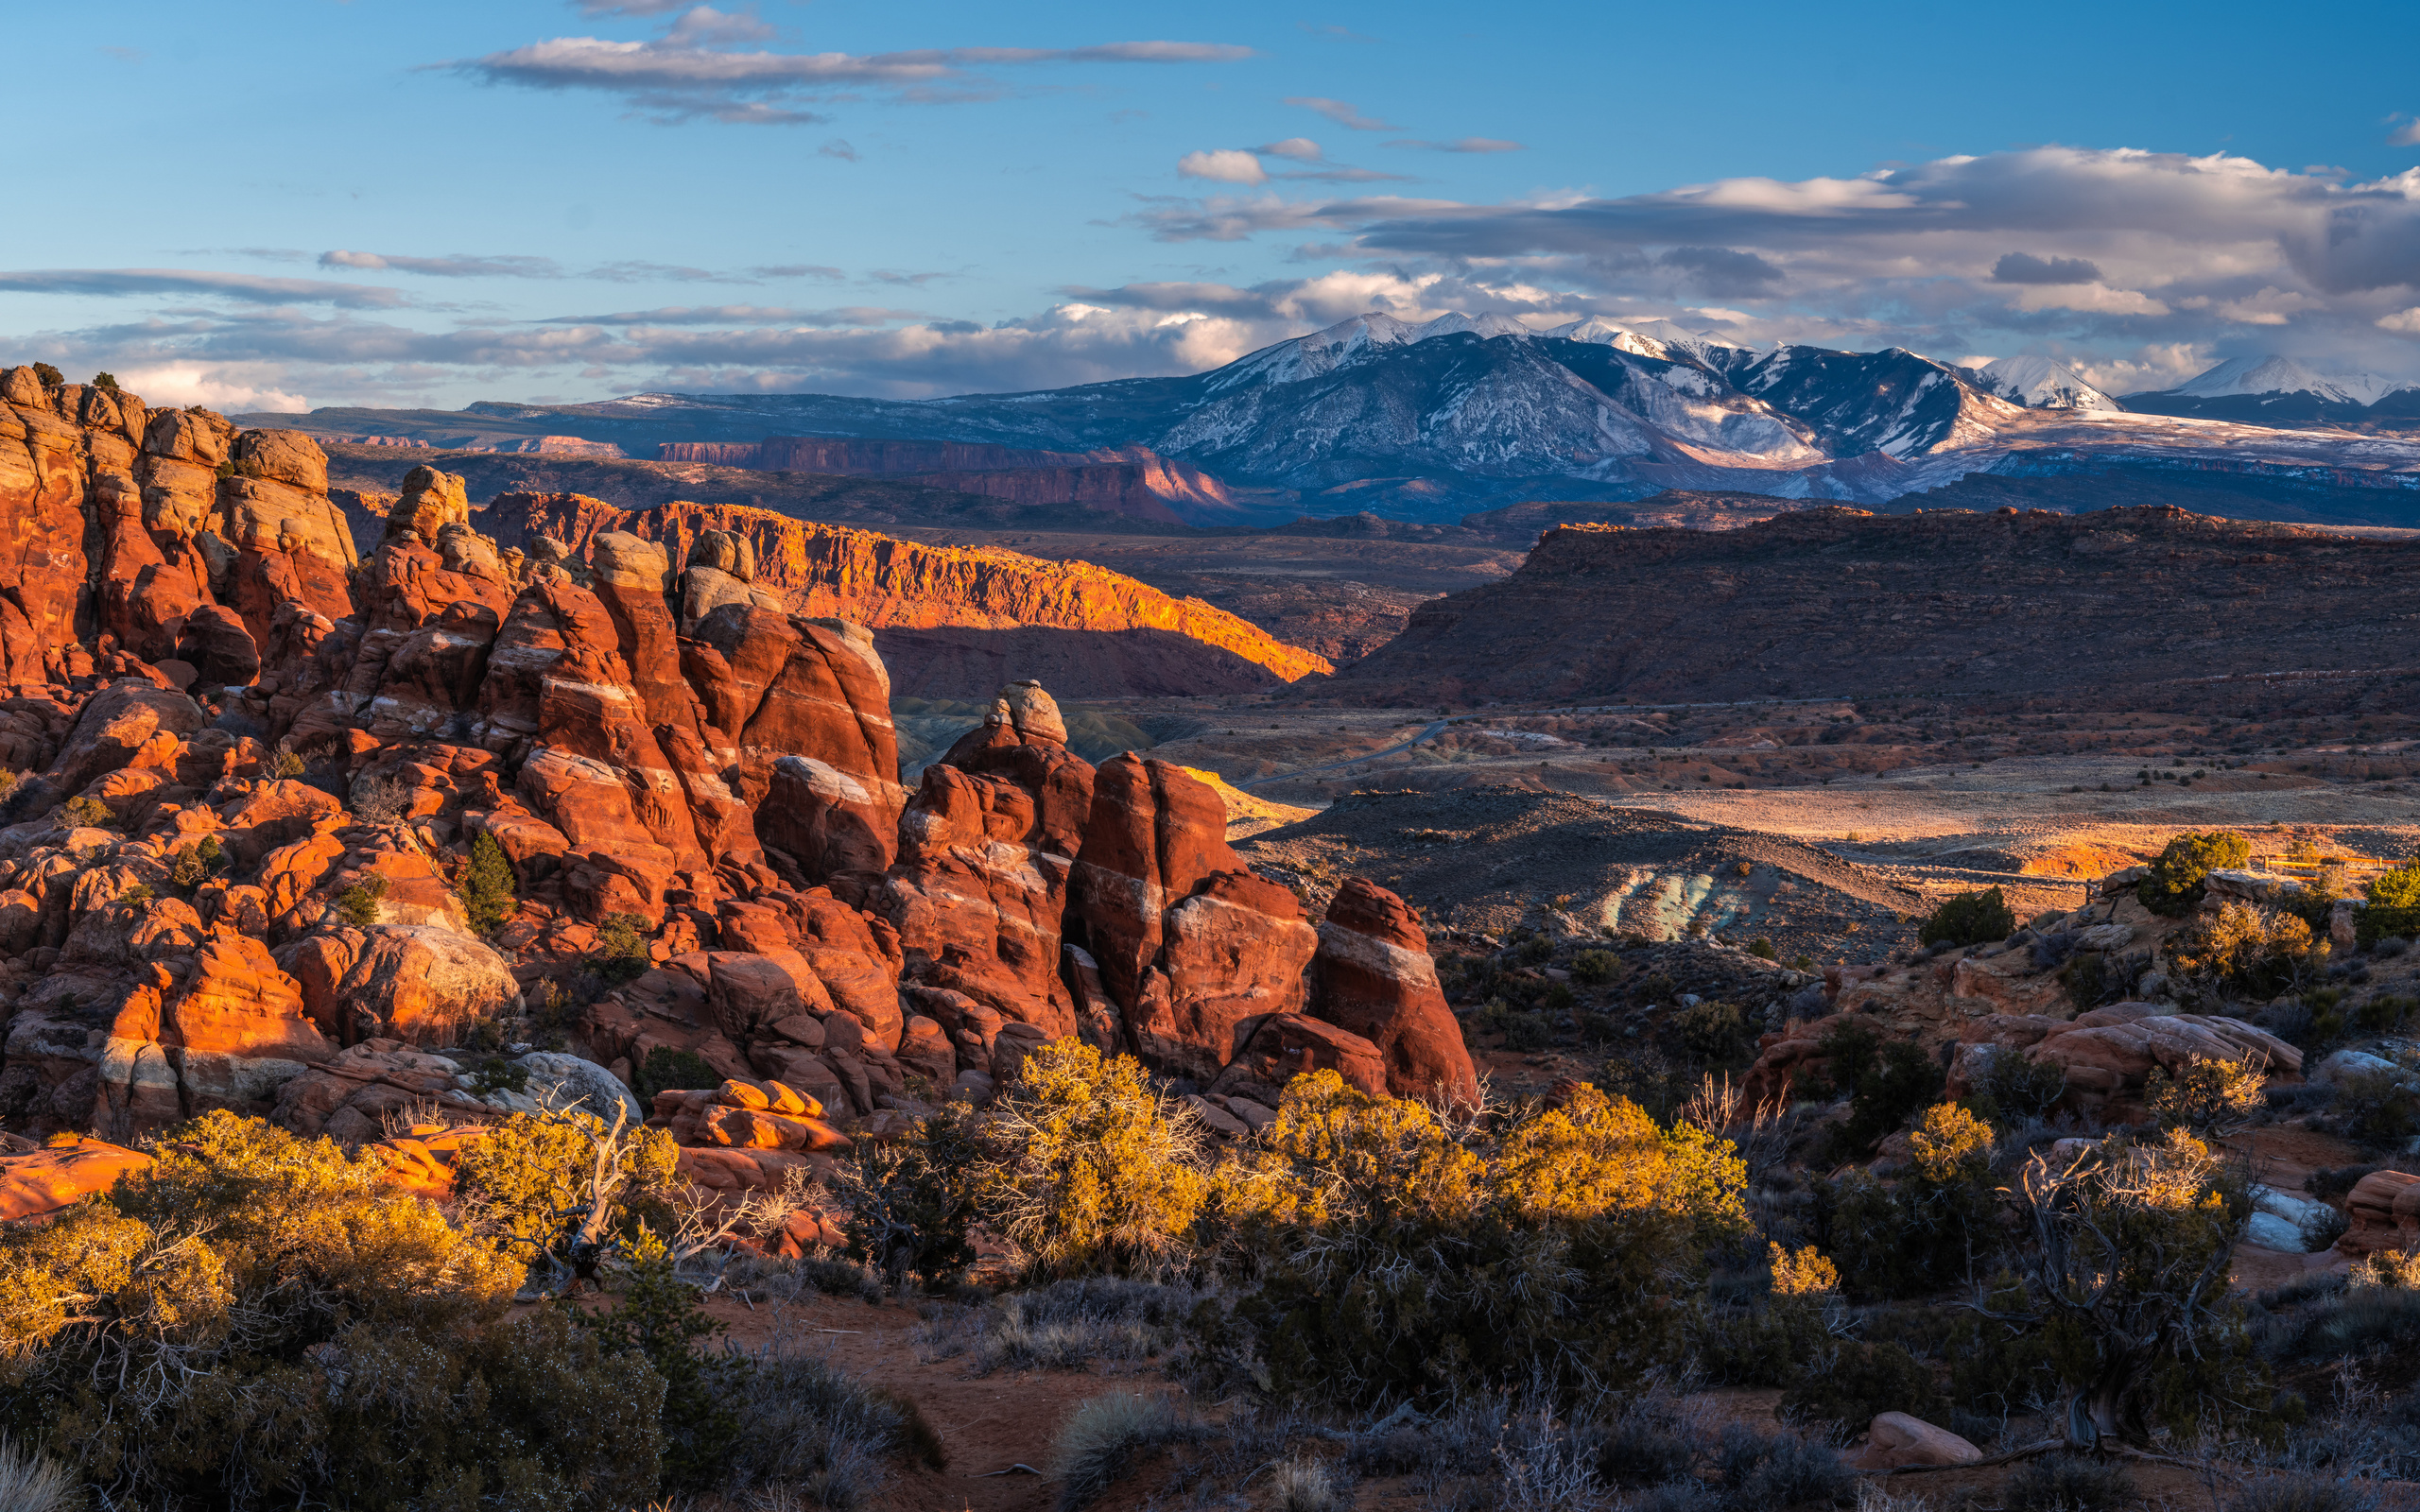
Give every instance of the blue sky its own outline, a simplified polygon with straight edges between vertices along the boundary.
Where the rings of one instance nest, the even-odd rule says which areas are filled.
[[[2223,356],[2283,350],[2320,366],[2420,375],[2420,91],[2408,67],[2419,28],[2409,6],[2335,5],[2319,26],[2270,6],[2118,6],[2098,11],[1903,5],[1203,7],[766,3],[727,9],[601,0],[23,7],[12,18],[13,214],[0,230],[0,359],[112,370],[149,398],[236,408],[594,398],[648,388],[815,390],[912,397],[1193,370],[1371,307],[1408,317],[1494,309],[1542,327],[1581,316],[1674,319],[1751,344],[1906,345],[1951,359],[2038,351],[2117,390],[2166,386]]]

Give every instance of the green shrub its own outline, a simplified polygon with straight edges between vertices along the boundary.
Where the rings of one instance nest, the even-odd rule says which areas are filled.
[[[777,1332],[772,1340],[723,1383],[723,1399],[741,1430],[727,1450],[717,1481],[727,1492],[769,1485],[793,1487],[823,1512],[853,1512],[874,1500],[885,1485],[885,1459],[901,1456],[941,1469],[948,1461],[941,1440],[913,1400],[901,1392],[861,1384]],[[769,1497],[751,1504],[772,1506],[790,1504]]]
[[[555,1508],[619,1512],[657,1492],[662,1381],[642,1360],[615,1360],[561,1313],[506,1316],[520,1270],[422,1201],[383,1182],[376,1160],[352,1161],[330,1141],[303,1141],[263,1123],[218,1110],[168,1133],[153,1164],[39,1228],[0,1230],[0,1433],[46,1443],[120,1505],[262,1508],[318,1505],[383,1512],[455,1504],[463,1486],[484,1487],[482,1504],[520,1512]]]
[[[2205,1139],[2221,1137],[2245,1127],[2265,1108],[2263,1068],[2249,1061],[2194,1057],[2172,1077],[2165,1068],[2154,1067],[2147,1079],[2143,1105],[2162,1128],[2183,1128]]]
[[[641,916],[629,913],[615,913],[608,916],[597,928],[597,944],[590,958],[590,968],[607,982],[617,984],[632,980],[648,970],[651,964],[647,935],[648,922]]]
[[[181,852],[170,877],[170,885],[188,896],[204,882],[223,868],[225,862],[224,851],[216,836],[206,835]]]
[[[59,811],[60,821],[71,827],[83,828],[115,829],[119,826],[116,816],[106,804],[97,799],[79,796],[68,799]]]
[[[1945,1078],[1940,1065],[1916,1043],[1909,1040],[1883,1041],[1876,1031],[1860,1023],[1835,1024],[1818,1042],[1836,1093],[1850,1098],[1850,1118],[1832,1131],[1832,1149],[1837,1159],[1859,1159],[1919,1109],[1936,1101]]]
[[[1772,961],[1777,959],[1777,953],[1770,938],[1758,937],[1749,945],[1749,954],[1764,960]]]
[[[2323,971],[2331,949],[2328,940],[2315,935],[2300,918],[2286,911],[2266,909],[2230,899],[2212,916],[2198,917],[2168,942],[2168,954],[2181,971],[2256,998],[2273,997]]]
[[[2150,874],[2137,886],[2137,898],[2151,911],[2168,917],[2183,917],[2192,911],[2204,897],[2204,879],[2211,870],[2240,868],[2248,865],[2252,853],[2247,837],[2230,831],[2187,832],[2172,838],[2153,864]]]
[[[515,1061],[497,1059],[482,1064],[473,1074],[470,1090],[474,1095],[483,1100],[500,1092],[518,1093],[527,1091],[529,1076],[528,1069]]]
[[[345,921],[356,927],[366,928],[379,923],[382,914],[382,901],[389,887],[388,878],[374,875],[367,881],[348,886],[339,893],[337,900],[337,911]]]
[[[2001,1418],[2025,1411],[2030,1402],[2054,1400],[2060,1393],[2059,1376],[2051,1362],[2050,1343],[2040,1331],[2003,1320],[2033,1314],[2033,1297],[2017,1274],[2003,1264],[1983,1287],[1983,1311],[1961,1310],[1954,1318],[1941,1355],[1949,1362],[1949,1398],[1959,1407],[1988,1417]]]
[[[1737,1004],[1724,1002],[1705,1002],[1684,1008],[1673,1016],[1672,1023],[1685,1049],[1694,1057],[1718,1066],[1740,1067],[1753,1057],[1756,1036]]]
[[[1911,1157],[1893,1187],[1886,1187],[1862,1171],[1853,1171],[1831,1187],[1827,1227],[1831,1251],[1852,1294],[1868,1297],[1914,1296],[1963,1279],[1968,1263],[1996,1244],[1995,1186],[1991,1173],[1992,1144],[1990,1128],[1969,1111],[1951,1103],[1930,1107],[1910,1137]]]
[[[584,1110],[511,1114],[481,1139],[467,1143],[456,1160],[456,1202],[465,1221],[519,1263],[593,1280],[604,1256],[615,1247],[636,1242],[647,1227],[668,1231],[683,1182],[677,1172],[678,1149],[669,1134],[660,1129],[614,1129]],[[601,1164],[605,1190],[598,1190]]]
[[[726,1079],[695,1051],[659,1045],[649,1050],[638,1074],[639,1094],[645,1100],[663,1091],[712,1089]]]
[[[2359,943],[2367,947],[2389,936],[2408,938],[2420,934],[2420,858],[2413,858],[2377,876],[2362,888],[2369,904],[2357,915],[2356,932]]]
[[[1919,940],[1926,945],[1945,943],[1954,946],[1966,946],[2003,940],[2016,929],[2016,919],[1999,887],[1960,894],[1943,901],[1923,922],[1919,930]]]
[[[1548,1048],[1552,1041],[1552,1028],[1547,1019],[1539,1013],[1518,1013],[1506,1016],[1503,1021],[1504,1049],[1518,1053],[1531,1053]]]
[[[1574,980],[1587,986],[1606,986],[1616,980],[1622,970],[1620,958],[1613,953],[1605,951],[1582,952],[1573,961],[1570,970]]]
[[[2338,1079],[2334,1108],[2348,1136],[2370,1146],[2391,1146],[2420,1131],[2420,1095],[2408,1089],[2399,1078],[2386,1071],[2352,1074]]]
[[[91,387],[113,393],[118,392],[120,387],[118,381],[112,374],[107,371],[101,371],[96,373],[91,382]]]
[[[1735,1421],[1723,1430],[1715,1458],[1725,1491],[1724,1503],[1734,1508],[1753,1509],[1837,1504],[1850,1501],[1857,1483],[1830,1447],[1785,1435],[1767,1436]]]
[[[305,775],[307,767],[302,757],[292,750],[281,749],[270,763],[270,777],[280,780],[299,779]]]
[[[662,1478],[668,1486],[700,1488],[719,1478],[726,1459],[740,1439],[743,1426],[729,1398],[751,1364],[742,1356],[702,1356],[700,1344],[724,1329],[704,1312],[700,1288],[678,1278],[668,1247],[644,1226],[624,1247],[630,1264],[614,1307],[607,1313],[572,1310],[610,1354],[640,1357],[664,1383],[660,1419],[663,1437]]]
[[[1980,1115],[2002,1126],[2045,1117],[2066,1094],[2066,1081],[2064,1067],[2055,1061],[2038,1061],[2014,1048],[2000,1047],[1988,1057],[1973,1082],[1975,1094],[1970,1101]]]
[[[37,362],[31,365],[38,379],[44,387],[55,388],[64,386],[63,373],[55,366],[42,362]]]
[[[501,844],[489,832],[482,830],[473,839],[467,871],[457,892],[474,933],[487,935],[510,919],[517,909],[517,878]]]

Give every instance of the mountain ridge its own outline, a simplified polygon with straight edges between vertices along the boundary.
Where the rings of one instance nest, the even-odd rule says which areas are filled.
[[[1894,348],[1866,353],[1789,344],[1765,352],[1723,344],[1717,335],[1586,321],[1537,334],[1500,317],[1445,317],[1417,325],[1373,312],[1187,377],[1131,379],[1058,389],[902,402],[823,395],[637,395],[575,406],[478,403],[460,412],[394,412],[402,431],[459,442],[466,437],[573,436],[626,447],[767,443],[769,437],[947,443],[1074,454],[1138,447],[1205,475],[1207,487],[1260,492],[1263,514],[1374,512],[1413,520],[1445,520],[1518,498],[1638,499],[1673,487],[1876,504],[1992,469],[2014,452],[2226,459],[2375,472],[2393,487],[2420,476],[2420,441],[2137,410],[2047,359],[2002,359],[1977,369]],[[290,429],[360,431],[382,412],[351,410],[277,419]],[[1170,506],[1196,524],[1207,506],[1170,499]],[[2178,404],[2259,403],[2254,396],[2229,395]]]

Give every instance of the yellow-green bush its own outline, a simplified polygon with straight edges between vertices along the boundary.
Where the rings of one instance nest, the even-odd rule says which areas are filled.
[[[38,1444],[126,1503],[158,1508],[325,1506],[370,1511],[582,1508],[617,1512],[657,1489],[662,1381],[641,1358],[610,1356],[567,1319],[548,1313],[511,1321],[504,1314],[521,1270],[326,1141],[303,1141],[256,1121],[214,1111],[161,1144],[157,1163],[40,1227],[0,1232],[0,1432]]]
[[[2170,958],[2186,973],[2262,1000],[2316,977],[2325,967],[2331,945],[2296,915],[2230,899],[2213,916],[2198,918],[2169,941]]]
[[[1461,1389],[1542,1377],[1566,1397],[1629,1386],[1676,1360],[1709,1247],[1745,1233],[1744,1168],[1732,1147],[1685,1124],[1661,1129],[1635,1105],[1582,1086],[1564,1105],[1518,1120],[1490,1146],[1418,1104],[1364,1094],[1324,1071],[1290,1082],[1259,1160],[1221,1177],[1220,1206],[1259,1264],[1264,1284],[1240,1311],[1260,1332],[1273,1385],[1284,1394],[1368,1404],[1403,1396],[1440,1400]]]
[[[1176,1268],[1190,1261],[1195,1220],[1209,1191],[1195,1126],[1151,1089],[1142,1066],[1128,1056],[1109,1057],[1071,1038],[1046,1043],[1026,1057],[1019,1078],[995,1101],[985,1135],[989,1147],[976,1173],[978,1208],[996,1231],[1017,1246],[1037,1277],[1103,1273],[1150,1273]]]
[[[2250,1061],[2194,1057],[2172,1076],[2163,1068],[2154,1068],[2148,1076],[2144,1097],[2145,1108],[2163,1128],[2181,1128],[2206,1139],[2235,1132],[2252,1122],[2264,1107],[2264,1068]]]
[[[457,1199],[465,1220],[520,1263],[562,1265],[583,1275],[594,1275],[597,1254],[578,1252],[577,1234],[595,1204],[602,1153],[609,1209],[602,1239],[628,1242],[646,1225],[662,1233],[671,1228],[673,1197],[683,1184],[677,1173],[678,1148],[670,1134],[661,1129],[624,1129],[617,1139],[602,1121],[585,1111],[551,1111],[510,1115],[482,1139],[466,1143],[455,1164]]]

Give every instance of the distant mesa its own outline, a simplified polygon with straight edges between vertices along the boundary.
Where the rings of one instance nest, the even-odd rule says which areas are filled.
[[[2119,507],[2089,512],[1937,510],[1895,517],[1831,506],[1792,510],[1734,530],[1569,525],[1549,530],[1512,576],[1421,605],[1400,635],[1322,687],[1321,696],[1379,705],[1536,699],[1646,702],[1945,696],[2053,697],[2063,706],[2120,696],[2133,707],[2227,708],[2258,704],[2321,678],[2341,685],[2337,696],[2410,696],[2404,627],[2420,612],[2420,540],[2349,538],[2302,526],[2216,519],[2171,507]]]
[[[696,462],[759,471],[881,477],[1029,505],[1072,505],[1166,524],[1221,523],[1236,512],[1236,502],[1225,485],[1206,472],[1138,446],[1070,453],[940,441],[850,440],[822,438],[771,437],[761,442],[665,442],[657,450],[661,462]]]

